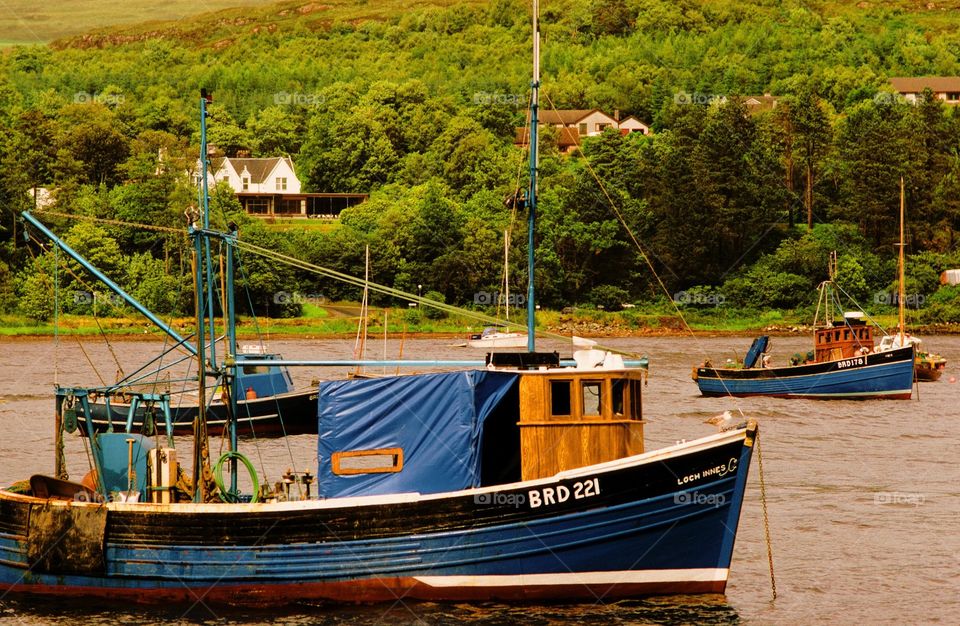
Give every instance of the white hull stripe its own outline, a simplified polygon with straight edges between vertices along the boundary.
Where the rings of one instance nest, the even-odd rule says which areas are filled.
[[[665,583],[710,582],[727,581],[729,568],[702,568],[700,569],[677,569],[622,571],[538,574],[460,576],[416,576],[416,580],[432,587],[499,587],[573,585],[600,585],[642,583]]]
[[[846,397],[861,396],[880,396],[885,395],[908,394],[912,393],[912,388],[880,391],[856,392],[817,393],[792,392],[788,392],[784,395],[797,395],[805,397],[833,397],[842,396]]]

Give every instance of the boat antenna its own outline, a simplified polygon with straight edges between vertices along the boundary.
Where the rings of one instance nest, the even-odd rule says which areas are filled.
[[[528,196],[528,285],[527,312],[528,352],[535,352],[535,310],[536,312],[534,285],[535,263],[535,228],[536,222],[538,158],[538,109],[540,78],[539,57],[539,39],[540,35],[538,18],[539,8],[539,0],[533,0],[533,20],[532,24],[533,54],[532,96],[530,102],[530,152],[529,161],[530,178]]]
[[[904,329],[905,323],[905,309],[904,311],[905,291],[904,224],[905,202],[904,177],[900,176],[900,210],[899,219],[900,223],[898,265],[898,326],[901,348],[905,345]]]

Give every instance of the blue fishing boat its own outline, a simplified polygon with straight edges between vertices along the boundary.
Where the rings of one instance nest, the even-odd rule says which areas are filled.
[[[278,364],[281,356],[264,353],[258,346],[256,350],[237,353],[236,358],[240,367],[231,390],[236,408],[237,427],[241,436],[268,437],[301,434],[315,434],[317,425],[312,413],[317,401],[317,388],[295,389],[288,367]],[[94,432],[107,432],[126,423],[130,416],[133,431],[151,434],[157,427],[164,428],[165,423],[158,403],[142,397],[144,393],[156,395],[160,392],[170,393],[170,386],[148,381],[140,384],[121,382],[94,390],[88,403]],[[179,392],[169,400],[173,435],[191,435],[199,410],[200,399],[195,390]],[[209,436],[221,436],[228,430],[230,404],[221,392],[212,394],[207,403],[205,420]],[[77,411],[78,430],[83,436],[86,432],[87,413]],[[261,361],[275,361],[270,365],[249,366],[244,361],[255,358]]]
[[[836,300],[835,286],[832,279],[821,284],[818,311],[822,308],[826,313],[825,322],[814,330],[814,349],[805,354],[794,354],[789,365],[772,366],[769,336],[762,336],[755,339],[742,362],[729,362],[726,366],[716,367],[707,361],[694,369],[693,377],[703,396],[771,396],[789,398],[830,399],[909,399],[912,395],[915,361],[914,344],[895,335],[875,346],[872,326],[866,323],[862,312],[848,312],[835,321],[829,311],[840,303]]]
[[[559,354],[535,351],[532,242],[536,208],[537,69],[535,65],[531,111],[528,352],[489,354],[484,368],[416,375],[324,381],[308,414],[317,426],[317,472],[290,473],[273,485],[260,485],[258,473],[238,448],[238,394],[227,392],[229,449],[212,464],[206,436],[206,402],[199,402],[195,420],[192,474],[179,465],[168,395],[143,392],[137,400],[157,406],[168,436],[149,436],[136,431],[132,411],[114,432],[96,432],[92,419],[83,422],[91,452],[91,471],[79,482],[67,480],[60,439],[78,426],[77,414],[90,415],[91,387],[58,387],[55,396],[57,443],[53,476],[35,475],[0,492],[0,593],[60,597],[71,596],[146,603],[194,602],[265,605],[307,601],[486,600],[597,600],[665,593],[722,593],[726,587],[757,429],[752,420],[711,435],[655,450],[645,450],[641,395],[646,369],[627,367],[620,356],[595,348],[575,352],[572,365],[562,365]],[[300,363],[254,358],[238,361],[233,324],[233,251],[244,244],[237,232],[212,230],[205,211],[188,225],[196,260],[196,343],[187,342],[149,312],[143,312],[196,358],[198,391],[238,384],[240,367]],[[221,283],[210,260],[218,248],[224,253],[225,343],[214,329],[213,286]],[[80,263],[82,259],[27,213],[24,218]],[[205,154],[206,96],[201,99],[201,154]],[[250,486],[241,494],[238,468],[248,471]],[[540,41],[534,18],[534,59]]]
[[[782,367],[762,367],[716,368],[706,365],[697,368],[694,377],[703,396],[733,396],[740,397],[761,395],[791,398],[832,399],[867,399],[872,398],[907,399],[911,397],[914,375],[914,355],[912,346],[879,352],[845,355],[840,358]],[[837,328],[828,331],[847,332],[851,329]]]

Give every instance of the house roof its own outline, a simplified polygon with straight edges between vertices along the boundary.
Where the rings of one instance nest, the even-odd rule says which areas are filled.
[[[947,92],[960,92],[960,76],[951,76],[947,77],[937,76],[931,77],[893,77],[889,79],[891,84],[895,90],[901,93],[921,93],[924,89],[928,87],[933,91],[938,93]]]
[[[575,124],[592,113],[597,112],[607,115],[598,109],[568,110],[552,110],[546,109],[538,112],[538,121],[541,123],[555,125],[561,124],[566,125]]]
[[[228,162],[239,176],[246,169],[250,176],[252,184],[262,184],[281,161],[285,161],[292,172],[293,170],[293,165],[291,160],[287,157],[255,158],[233,158],[225,157],[212,160],[213,171],[217,173]]]
[[[574,146],[579,145],[581,138],[577,129],[573,128],[558,128],[557,145],[559,149],[565,149]],[[529,142],[529,129],[526,127],[517,127],[515,130],[515,145],[527,145]]]
[[[619,121],[620,128],[622,128],[624,124],[632,120],[634,122],[644,128],[649,128],[649,126],[641,121],[637,118],[632,115]]]
[[[749,110],[754,111],[761,111],[773,109],[777,106],[778,98],[769,94],[764,94],[762,95],[748,95],[742,96],[742,100]]]

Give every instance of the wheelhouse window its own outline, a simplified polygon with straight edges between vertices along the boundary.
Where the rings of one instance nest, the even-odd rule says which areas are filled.
[[[403,450],[399,448],[388,448],[385,449],[341,451],[333,453],[331,460],[333,473],[339,475],[349,475],[375,473],[393,473],[400,472],[403,467]]]
[[[550,381],[551,411],[551,416],[571,416],[571,383],[567,380],[554,380]]]
[[[581,383],[582,399],[582,415],[587,416],[598,416],[602,414],[602,389],[603,385],[602,381],[585,381]]]
[[[629,383],[627,379],[617,379],[612,381],[612,390],[611,397],[612,409],[614,416],[623,418],[625,411],[625,395],[628,391]]]

